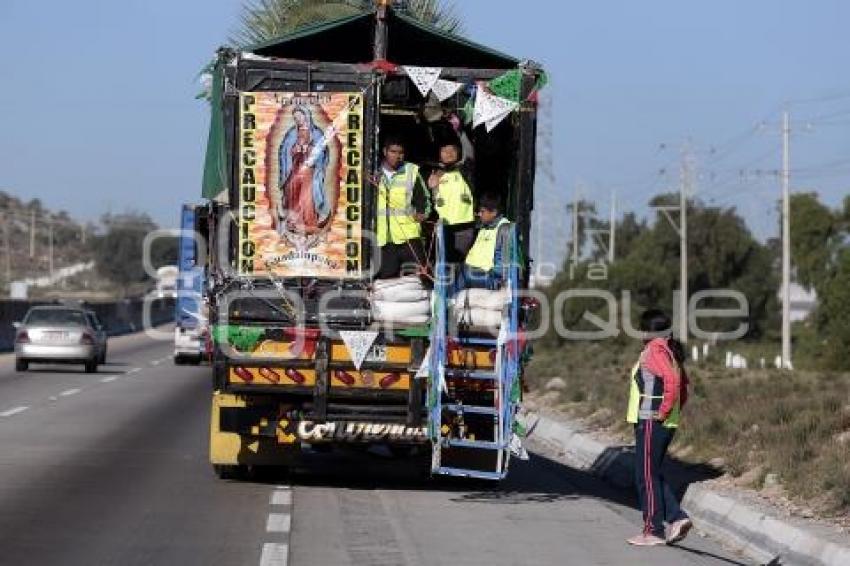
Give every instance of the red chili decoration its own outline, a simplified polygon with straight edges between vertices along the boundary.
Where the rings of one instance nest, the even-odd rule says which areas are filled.
[[[353,386],[356,381],[352,375],[347,372],[340,370],[336,370],[335,375],[336,379],[348,386]]]
[[[237,376],[243,380],[247,382],[252,382],[254,379],[254,374],[247,369],[243,367],[235,367],[234,370]]]
[[[306,380],[305,376],[296,370],[291,368],[285,371],[285,375],[291,380],[295,383],[299,385],[303,385]]]
[[[280,375],[275,371],[270,368],[264,367],[259,369],[260,375],[266,379],[271,381],[275,383],[280,383],[281,379]]]
[[[381,388],[387,388],[393,385],[401,380],[401,376],[397,373],[390,373],[380,380],[379,384]]]

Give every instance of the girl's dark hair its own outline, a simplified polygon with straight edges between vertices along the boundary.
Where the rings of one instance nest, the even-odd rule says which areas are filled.
[[[661,337],[667,336],[666,339],[669,347],[677,363],[681,366],[686,362],[686,355],[684,346],[679,341],[672,337],[672,321],[664,312],[658,309],[649,309],[641,315],[639,327],[642,332],[655,334]]]
[[[480,197],[479,202],[479,208],[483,208],[494,211],[499,212],[501,211],[500,200],[498,196],[492,193],[486,193]]]

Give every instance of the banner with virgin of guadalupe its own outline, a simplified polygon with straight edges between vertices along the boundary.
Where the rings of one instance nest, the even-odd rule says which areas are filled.
[[[268,275],[284,277],[356,278],[362,274],[361,220],[363,151],[363,97],[361,93],[310,93],[246,92],[240,94],[238,167],[240,191],[238,271],[243,275]]]

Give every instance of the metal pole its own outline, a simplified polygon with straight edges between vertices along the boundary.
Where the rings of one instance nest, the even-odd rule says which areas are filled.
[[[30,235],[30,258],[34,258],[35,254],[35,209],[31,210]]]
[[[610,225],[609,236],[609,264],[613,264],[615,257],[615,241],[616,225],[616,192],[612,191],[611,200]]]
[[[8,215],[5,215],[4,222],[4,234],[5,256],[5,275],[7,282],[11,282],[11,269],[10,244],[9,229],[10,219]]]
[[[52,281],[54,273],[54,243],[53,222],[51,218],[48,225],[49,239],[49,274]]]
[[[782,351],[781,360],[783,369],[792,369],[790,305],[790,273],[791,269],[790,224],[790,136],[791,132],[790,121],[790,113],[786,110],[783,114],[783,130],[782,183],[782,306]]]
[[[389,0],[378,0],[376,12],[376,23],[373,54],[374,61],[387,60],[388,38],[387,18]]]
[[[578,226],[579,218],[579,202],[580,198],[579,187],[577,184],[574,192],[572,228],[572,236],[573,244],[572,261],[574,264],[578,262],[579,256],[579,224]]]
[[[688,146],[683,161],[680,183],[680,281],[679,311],[680,316],[679,325],[680,342],[686,343],[688,338],[688,263],[687,240],[687,195],[690,182],[690,149]]]

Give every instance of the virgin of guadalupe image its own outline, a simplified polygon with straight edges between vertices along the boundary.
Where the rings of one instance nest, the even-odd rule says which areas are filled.
[[[281,203],[278,212],[281,218],[277,228],[282,235],[287,232],[307,235],[316,234],[322,230],[331,216],[332,201],[325,189],[326,168],[329,162],[329,151],[324,132],[315,124],[310,109],[300,105],[293,108],[292,113],[293,124],[283,137],[279,150]]]

